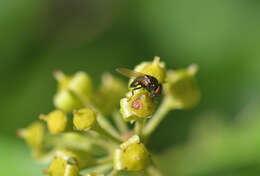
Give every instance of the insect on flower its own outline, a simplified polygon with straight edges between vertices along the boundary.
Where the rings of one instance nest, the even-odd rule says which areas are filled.
[[[162,90],[162,84],[160,84],[156,78],[150,75],[145,74],[132,70],[125,68],[117,68],[116,71],[121,74],[129,78],[134,78],[133,82],[130,84],[130,88],[134,88],[132,90],[132,96],[134,95],[134,91],[142,88],[146,89],[151,95],[153,99],[159,96]]]

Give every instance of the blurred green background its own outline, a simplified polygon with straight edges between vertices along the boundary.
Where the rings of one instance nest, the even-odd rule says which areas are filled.
[[[197,63],[200,68],[197,78],[202,94],[202,99],[200,105],[190,111],[175,111],[170,113],[153,135],[153,139],[149,145],[149,149],[157,153],[164,175],[229,176],[242,176],[260,175],[260,103],[260,1],[254,0],[188,0],[140,1],[100,0],[96,1],[86,0],[37,0],[18,0],[6,1],[0,1],[0,76],[1,80],[0,103],[1,116],[0,127],[0,175],[13,176],[17,175],[32,176],[41,175],[41,170],[47,167],[39,165],[31,159],[30,150],[23,141],[14,136],[16,129],[25,126],[38,117],[39,113],[47,113],[53,109],[52,99],[56,89],[56,83],[52,75],[54,69],[60,69],[67,73],[71,74],[79,70],[87,71],[93,78],[97,86],[100,81],[101,74],[106,71],[116,74],[114,70],[117,66],[132,68],[143,60],[150,60],[155,56],[160,56],[162,60],[166,62],[168,68],[176,69],[185,67],[192,63]]]

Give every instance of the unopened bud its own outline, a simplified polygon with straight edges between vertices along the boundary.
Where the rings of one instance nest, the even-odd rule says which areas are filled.
[[[85,108],[84,109],[80,109],[75,112],[74,115],[73,119],[73,123],[77,130],[86,130],[91,128],[96,122],[96,114],[93,110]]]
[[[117,148],[114,153],[114,168],[117,170],[138,171],[141,171],[145,169],[150,163],[151,162],[150,155],[146,148],[140,141],[139,137],[136,135],[130,138],[129,139],[129,140],[124,143],[120,145],[120,148]]]
[[[190,108],[194,106],[199,103],[200,97],[200,92],[197,86],[195,78],[194,78],[197,71],[197,66],[195,65],[191,65],[190,67],[186,69],[182,69],[174,71],[168,71],[167,76],[167,83],[164,88],[165,92],[165,96],[167,96],[172,99],[172,101],[173,107],[181,109],[185,109]]]
[[[82,99],[89,99],[92,94],[93,90],[93,86],[92,81],[89,75],[84,72],[77,72],[72,78],[68,86],[68,88],[80,97],[82,97]]]
[[[102,80],[101,85],[94,98],[93,101],[97,108],[105,115],[109,115],[114,112],[117,107],[119,106],[119,102],[122,97],[124,97],[124,96],[127,91],[127,85],[121,80],[108,73],[104,73],[102,76]]]
[[[49,175],[54,176],[79,176],[79,169],[77,163],[77,161],[72,157],[68,155],[61,154],[57,154],[57,156],[52,162],[48,171],[46,171]]]
[[[75,109],[79,109],[79,108],[83,107],[83,103],[82,102],[72,91],[68,90],[64,90],[57,93],[54,98],[54,106],[55,104],[56,108],[61,109],[67,112],[71,112]]]
[[[67,117],[65,113],[63,111],[59,110],[54,110],[56,111],[53,111],[47,115],[41,115],[40,118],[45,121],[47,122],[47,126],[51,134],[56,134],[61,133],[66,129],[67,123]]]
[[[151,62],[143,62],[136,66],[134,70],[138,72],[144,73],[145,74],[150,75],[154,77],[158,80],[159,83],[164,83],[166,72],[165,63],[160,61],[160,58],[156,56],[155,56],[153,61]]]
[[[31,125],[24,129],[21,129],[17,131],[17,135],[22,138],[26,141],[28,145],[34,149],[40,149],[42,146],[45,130],[44,129],[44,125],[40,122],[35,122],[31,124]]]

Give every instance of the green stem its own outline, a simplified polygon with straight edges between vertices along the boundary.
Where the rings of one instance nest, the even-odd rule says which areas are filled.
[[[107,176],[117,176],[118,172],[118,171],[114,169],[115,170],[111,170],[113,171]]]
[[[138,120],[135,122],[135,126],[134,130],[135,134],[137,134],[141,139],[142,137],[142,131],[144,126],[145,120]]]
[[[97,118],[98,122],[95,130],[106,137],[110,139],[116,143],[120,143],[122,142],[120,136],[117,136],[113,135],[113,133],[109,130],[107,129],[112,129],[108,127],[111,125],[111,124],[105,119],[100,116],[97,116],[100,118]]]
[[[121,136],[120,135],[114,127],[108,120],[108,119],[101,114],[101,112],[100,112],[96,109],[94,107],[94,109],[98,114],[97,120],[100,125],[102,128],[103,129],[108,133],[110,133],[108,134],[114,137],[112,138],[115,138],[120,141],[121,140]]]
[[[112,143],[109,141],[105,140],[102,138],[99,137],[101,136],[97,136],[96,133],[84,132],[83,134],[85,135],[88,141],[92,143],[97,145],[102,146],[109,150],[109,152],[112,152],[117,145],[117,142],[116,144]]]
[[[124,121],[122,117],[118,111],[116,111],[113,113],[114,121],[117,127],[122,134],[126,133],[130,130],[129,129],[126,122]]]
[[[165,118],[166,114],[172,109],[172,100],[169,98],[165,97],[162,102],[155,114],[153,116],[144,128],[143,131],[143,135],[146,140],[149,138],[149,137],[153,132],[159,125],[161,121]]]
[[[111,169],[112,169],[113,165],[114,164],[108,163],[104,163],[106,164],[101,164],[101,165],[90,168],[85,168],[87,169],[92,172],[92,171],[96,173],[101,173],[102,174],[106,172]]]
[[[162,174],[155,166],[152,166],[148,167],[146,171],[148,175],[153,176],[162,176]]]

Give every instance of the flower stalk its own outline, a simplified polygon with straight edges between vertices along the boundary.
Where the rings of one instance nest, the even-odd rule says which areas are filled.
[[[147,141],[150,136],[156,129],[164,118],[166,117],[167,113],[173,109],[172,104],[172,100],[166,97],[162,100],[162,102],[158,109],[153,116],[149,121],[144,127],[142,131],[142,133],[146,141]]]

